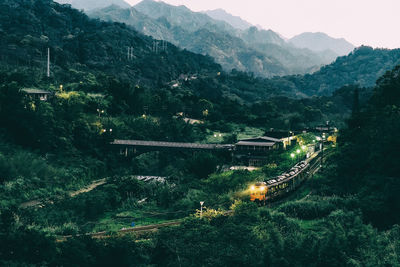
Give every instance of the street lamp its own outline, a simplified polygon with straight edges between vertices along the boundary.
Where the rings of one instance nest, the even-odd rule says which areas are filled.
[[[298,149],[296,151],[296,161],[298,161],[298,157],[301,151],[302,150]]]
[[[103,113],[106,111],[98,109],[97,108],[98,116],[101,117],[101,114],[105,114]]]
[[[108,129],[102,129],[102,132],[104,133],[108,132],[107,131],[111,133],[113,130],[114,129],[110,128]]]
[[[292,165],[295,157],[295,154],[293,153],[291,153],[290,156],[292,160]]]

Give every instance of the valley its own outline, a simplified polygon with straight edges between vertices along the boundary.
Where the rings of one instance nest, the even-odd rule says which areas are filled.
[[[3,0],[0,7],[0,266],[396,266],[400,265],[399,192],[400,49],[373,48],[368,46],[355,47],[343,39],[330,37],[322,33],[305,33],[287,40],[274,31],[262,29],[221,9],[195,12],[184,6],[175,6],[159,1],[145,0],[133,6],[123,1],[101,1]]]

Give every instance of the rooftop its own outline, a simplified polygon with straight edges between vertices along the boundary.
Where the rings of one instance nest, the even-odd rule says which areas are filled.
[[[260,136],[262,137],[258,137],[246,139],[239,140],[241,141],[256,142],[263,142],[267,141],[272,142],[282,142],[282,140],[276,138],[265,136]]]
[[[110,144],[114,145],[118,145],[139,146],[156,147],[177,148],[199,149],[207,149],[211,150],[218,149],[228,149],[232,147],[233,145],[210,144],[208,144],[188,143],[176,142],[154,141],[132,140],[115,140]]]
[[[51,94],[51,92],[49,91],[39,89],[31,88],[25,88],[21,89],[21,90],[29,94]]]
[[[244,146],[263,146],[270,147],[274,145],[276,143],[274,142],[258,142],[244,141],[240,141],[235,145]]]

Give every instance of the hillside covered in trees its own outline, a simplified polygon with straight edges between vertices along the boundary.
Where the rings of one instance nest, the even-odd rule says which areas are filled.
[[[264,80],[239,71],[227,73],[210,58],[183,50],[168,43],[165,51],[153,51],[154,40],[139,33],[127,25],[90,19],[80,11],[46,0],[5,0],[0,3],[0,215],[0,266],[226,266],[396,266],[400,264],[399,171],[399,146],[400,66],[383,74],[374,87],[368,87],[374,77],[396,62],[398,50],[374,50],[364,46],[313,75],[279,77]],[[261,135],[272,129],[301,131],[327,120],[341,127],[337,145],[326,161],[321,172],[284,200],[265,207],[259,207],[250,201],[245,191],[249,184],[281,173],[291,167],[290,150],[271,155],[271,163],[254,172],[242,170],[224,170],[230,159],[224,154],[149,152],[131,158],[122,156],[108,144],[114,139],[131,139],[207,143],[214,139],[221,143],[233,143],[241,136]],[[180,225],[141,235],[120,235],[117,230],[126,227],[179,220]],[[28,95],[23,89],[44,89],[51,93],[46,102]],[[143,182],[136,175],[158,175],[164,182]],[[46,59],[48,46],[51,54],[51,77],[46,76]],[[177,112],[184,116],[204,122],[190,125]],[[84,234],[104,231],[105,235],[97,239]],[[199,201],[206,201],[203,214],[199,217]],[[362,78],[370,82],[353,85]]]
[[[250,72],[259,77],[271,77],[276,75],[299,74],[307,73],[333,61],[338,56],[334,53],[316,52],[306,49],[297,48],[287,43],[276,33],[270,30],[260,30],[253,26],[247,29],[240,30],[223,21],[213,19],[205,14],[191,11],[184,6],[176,7],[163,2],[149,1],[143,1],[133,7],[126,9],[113,5],[100,10],[94,10],[88,13],[92,17],[110,21],[122,22],[132,26],[139,31],[160,40],[165,40],[196,53],[210,56],[228,72],[234,69],[241,71]]]
[[[6,245],[0,248],[1,263],[5,265],[22,264],[47,265],[123,265],[190,266],[241,265],[264,266],[351,266],[355,265],[378,266],[397,266],[400,262],[398,195],[399,184],[397,143],[399,138],[398,125],[399,113],[399,67],[381,78],[368,105],[353,109],[353,114],[341,137],[340,145],[328,160],[321,173],[303,186],[304,190],[271,207],[258,207],[252,202],[238,201],[225,208],[232,211],[229,215],[220,210],[208,209],[201,218],[197,215],[188,217],[178,226],[166,228],[146,236],[114,235],[101,239],[79,236],[60,241],[54,233],[70,234],[77,232],[75,217],[93,220],[101,213],[130,201],[123,196],[128,185],[137,198],[141,198],[153,190],[140,183],[118,178],[108,185],[75,199],[57,201],[56,206],[38,209],[34,212],[8,207],[2,208],[0,235]],[[200,180],[201,187],[193,189],[197,182],[179,181],[192,194],[181,200],[174,188],[162,192],[160,187],[155,196],[164,196],[159,205],[177,205],[182,208],[183,204],[209,196],[219,196],[217,203],[229,202],[230,190],[254,178],[247,172],[239,171],[232,174],[214,174]],[[38,230],[38,223],[47,224],[52,226]],[[70,218],[71,222],[65,223],[65,218]],[[363,154],[362,159],[357,154]]]

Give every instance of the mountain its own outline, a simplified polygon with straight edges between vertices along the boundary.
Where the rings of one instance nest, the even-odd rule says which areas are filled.
[[[331,50],[340,56],[346,55],[352,51],[356,47],[350,43],[342,38],[333,38],[324,33],[318,32],[316,33],[306,32],[289,39],[289,42],[295,46],[301,48],[307,48],[313,51],[320,52],[327,50]]]
[[[215,30],[215,26],[217,29],[226,31],[230,33],[235,33],[237,30],[227,23],[222,21],[214,20],[205,14],[198,12],[194,12],[189,9],[185,6],[175,6],[167,4],[161,1],[160,2],[152,0],[144,0],[134,6],[136,10],[154,19],[164,18],[173,26],[177,26],[181,27],[186,30],[192,32],[196,31],[202,28],[206,28],[210,30]]]
[[[166,40],[178,46],[203,55],[209,55],[227,71],[234,69],[241,71],[251,72],[260,77],[271,77],[276,75],[303,74],[318,70],[321,65],[328,64],[334,60],[336,56],[295,47],[287,43],[276,33],[270,30],[264,30],[251,27],[245,30],[235,29],[226,22],[215,20],[205,14],[194,12],[183,6],[172,6],[165,3],[148,0],[144,0],[129,10],[125,10],[114,5],[100,10],[96,10],[87,13],[92,17],[108,21],[116,21],[125,23],[132,26],[139,31],[160,40]]]
[[[361,87],[373,87],[378,79],[388,71],[400,64],[400,49],[376,49],[366,46],[361,46],[346,56],[339,57],[331,64],[324,66],[318,71],[311,74],[291,76],[283,77],[290,82],[292,87],[297,88],[291,90],[301,92],[309,96],[314,95],[329,95],[343,86],[355,84]]]
[[[138,11],[134,8],[124,9],[116,5],[111,5],[105,8],[94,10],[87,12],[88,15],[92,17],[99,18],[106,21],[117,21],[129,25],[133,26],[138,31],[148,36],[152,36],[154,38],[158,40],[165,40],[170,42],[174,42],[175,38],[173,34],[170,29],[171,25],[165,19],[161,18],[157,20],[150,17]]]
[[[141,83],[151,85],[168,82],[178,77],[183,73],[196,73],[209,72],[216,73],[222,69],[210,58],[179,49],[171,44],[166,44],[163,50],[154,51],[152,38],[148,37],[121,23],[108,23],[88,18],[87,15],[67,5],[61,5],[49,0],[38,0],[33,2],[29,0],[4,0],[0,5],[0,51],[2,55],[1,63],[7,66],[24,65],[33,70],[39,69],[43,70],[47,48],[50,48],[52,73],[59,81],[74,79],[74,75],[83,76],[86,72],[97,75],[110,75],[131,84]],[[21,9],[21,12],[13,12],[13,8]],[[126,53],[130,48],[129,59]]]
[[[112,5],[116,5],[123,8],[129,8],[130,6],[126,1],[122,0],[57,0],[55,1],[61,4],[69,4],[73,7],[79,9],[87,10],[91,10],[95,9],[102,8]]]
[[[285,47],[286,43],[278,34],[271,30],[258,29],[257,27],[253,26],[251,26],[240,33],[240,37],[246,42],[250,44],[267,44],[267,43],[280,45]]]
[[[217,9],[213,10],[210,10],[203,12],[212,18],[216,20],[224,21],[229,24],[233,27],[241,30],[245,30],[253,25],[251,24],[237,16],[232,15],[226,12],[225,10],[221,9]]]
[[[65,5],[59,5],[49,0],[40,0],[33,2],[29,0],[5,0],[0,5],[0,40],[1,66],[11,70],[16,66],[25,66],[28,72],[36,73],[22,78],[29,87],[28,81],[36,79],[44,72],[46,64],[45,56],[49,46],[51,53],[51,66],[52,76],[59,84],[73,80],[80,88],[79,82],[87,80],[90,85],[86,90],[93,90],[105,83],[101,78],[93,84],[91,77],[112,77],[128,84],[138,84],[155,88],[168,85],[172,82],[193,75],[199,79],[182,84],[182,91],[219,102],[226,98],[246,103],[263,100],[276,96],[305,97],[315,95],[329,95],[336,90],[346,85],[357,84],[363,87],[373,86],[377,78],[400,62],[400,50],[376,49],[362,47],[311,74],[301,75],[283,76],[287,70],[279,61],[247,46],[245,41],[222,31],[212,31],[202,28],[194,32],[188,32],[182,28],[172,26],[163,18],[155,20],[134,10],[109,8],[130,18],[133,14],[137,21],[142,21],[146,27],[152,27],[163,35],[165,30],[185,46],[195,45],[202,54],[212,54],[215,59],[221,55],[227,64],[240,66],[242,70],[250,69],[255,73],[278,73],[282,76],[269,79],[255,78],[238,70],[218,75],[223,69],[211,58],[183,50],[169,43],[163,46],[159,43],[158,49],[154,49],[155,40],[136,31],[131,27],[120,23],[110,23],[88,18],[85,14]],[[285,52],[283,48],[274,44],[266,43],[270,52],[288,60],[299,57]],[[23,12],[13,12],[13,10],[25,10],[27,5],[32,8]],[[259,50],[264,50],[261,44]],[[299,65],[304,63],[298,60]]]

